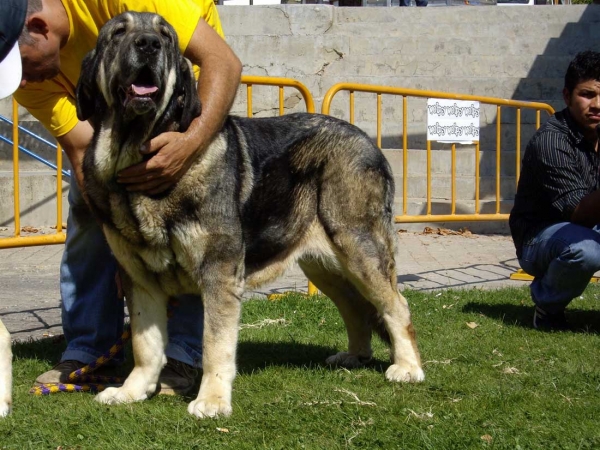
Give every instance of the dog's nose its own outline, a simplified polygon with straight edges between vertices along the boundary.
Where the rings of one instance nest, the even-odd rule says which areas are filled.
[[[153,54],[157,52],[161,48],[161,44],[159,39],[157,35],[147,33],[140,35],[135,39],[134,43],[138,50],[148,54]]]

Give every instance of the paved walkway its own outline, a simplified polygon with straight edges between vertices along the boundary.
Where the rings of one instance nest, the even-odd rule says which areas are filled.
[[[398,264],[398,282],[401,289],[430,290],[446,288],[496,288],[506,286],[521,286],[524,282],[512,281],[508,277],[518,266],[511,237],[496,235],[446,235],[406,232],[399,233]],[[22,340],[30,338],[36,339],[62,333],[59,302],[58,275],[59,265],[63,250],[63,245],[9,249],[0,249],[0,317],[15,339]],[[307,282],[299,268],[295,268],[279,280],[258,290],[246,293],[246,297],[259,296],[291,290],[306,290]]]

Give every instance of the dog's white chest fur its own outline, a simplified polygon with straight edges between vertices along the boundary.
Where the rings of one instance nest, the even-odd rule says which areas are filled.
[[[168,270],[168,266],[174,264],[175,258],[169,244],[170,240],[166,230],[163,215],[157,213],[157,201],[139,195],[120,192],[113,192],[109,194],[110,211],[113,222],[120,235],[126,239],[153,272],[160,272]]]
[[[204,255],[204,243],[208,234],[199,223],[179,222],[170,228],[166,223],[177,201],[178,193],[181,189],[175,188],[170,196],[160,199],[155,199],[139,194],[132,194],[121,191],[109,193],[110,213],[114,227],[106,227],[104,231],[112,236],[111,241],[117,242],[116,247],[111,243],[116,256],[123,255],[130,259],[134,254],[140,280],[151,276],[157,279],[165,292],[174,294],[183,292],[198,293],[198,286],[190,275]],[[203,195],[201,184],[197,184],[196,195]],[[185,188],[187,184],[183,179],[180,187]]]
[[[124,257],[130,260],[128,264],[130,275],[139,280],[156,280],[166,294],[173,295],[184,292],[197,293],[198,287],[189,275],[189,269],[191,265],[189,248],[180,243],[181,239],[177,237],[175,232],[169,236],[161,225],[162,221],[160,215],[150,214],[153,210],[144,205],[144,197],[132,202],[131,209],[128,209],[122,196],[111,194],[111,211],[116,229],[111,227],[105,227],[105,232],[115,256],[122,261]],[[136,222],[141,224],[136,228]],[[116,218],[120,219],[117,224]],[[135,218],[131,213],[135,213]]]
[[[118,172],[137,163],[141,162],[143,158],[138,148],[126,147],[121,147],[119,140],[114,138],[113,132],[112,119],[108,124],[104,126],[99,130],[94,150],[95,158],[95,172],[102,182],[106,183],[113,179],[117,176]]]

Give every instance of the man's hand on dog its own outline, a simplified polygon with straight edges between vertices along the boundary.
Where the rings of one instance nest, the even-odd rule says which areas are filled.
[[[126,189],[131,192],[140,192],[150,195],[160,194],[173,186],[186,172],[195,158],[198,147],[198,141],[185,133],[173,132],[166,132],[147,142],[139,152],[145,155],[152,155],[149,159],[138,164],[129,167],[119,172],[117,181],[126,185]]]

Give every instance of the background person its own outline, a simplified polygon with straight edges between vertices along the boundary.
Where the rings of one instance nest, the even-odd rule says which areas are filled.
[[[426,7],[428,4],[428,0],[415,0],[415,3],[417,7]],[[410,0],[399,0],[399,6],[410,6]]]
[[[92,125],[77,119],[74,96],[83,58],[95,46],[99,29],[112,17],[129,10],[158,13],[173,25],[178,35],[181,51],[196,65],[202,68],[198,81],[198,94],[202,104],[202,115],[194,120],[185,133],[172,132],[161,134],[147,143],[141,151],[152,155],[147,161],[128,168],[118,174],[118,181],[130,191],[157,194],[171,187],[208,145],[221,126],[232,104],[240,81],[241,63],[224,40],[216,7],[211,0],[29,0],[23,31],[19,39],[22,67],[22,81],[14,97],[57,138],[70,160],[77,183],[71,183],[69,198],[70,207],[66,243],[60,270],[60,283],[63,330],[68,344],[60,362],[53,369],[37,378],[38,383],[65,382],[69,373],[93,361],[108,350],[122,334],[124,313],[123,302],[119,299],[115,278],[117,266],[99,226],[93,218],[78,188],[82,182],[81,164],[84,152],[93,137]],[[202,356],[203,309],[199,297],[181,296],[169,323],[168,361],[159,380],[162,393],[184,393],[193,387]],[[13,1],[21,3],[26,0],[0,0],[0,15],[5,14]]]
[[[566,306],[584,291],[592,276],[600,267],[600,160],[597,128],[600,123],[600,52],[587,51],[578,54],[571,62],[566,72],[563,93],[566,108],[552,116],[536,133],[528,144],[523,160],[521,175],[509,223],[520,265],[528,273],[535,277],[529,289],[535,306],[533,322],[535,328],[564,330],[570,328],[565,316]]]

